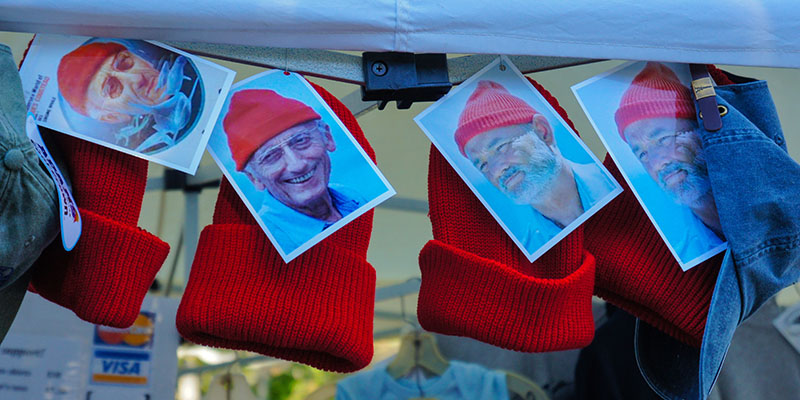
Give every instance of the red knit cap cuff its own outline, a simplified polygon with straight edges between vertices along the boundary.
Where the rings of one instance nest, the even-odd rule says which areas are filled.
[[[595,290],[597,295],[683,343],[696,347],[700,346],[704,332],[711,297],[718,272],[722,253],[697,266],[688,271],[683,271],[673,262],[649,262],[645,264],[639,264],[639,268],[630,268],[615,270],[606,269],[596,275],[597,283]],[[612,263],[630,265],[635,265],[623,259],[598,259],[598,263],[604,265]],[[641,254],[635,250],[629,250],[629,254]]]
[[[579,348],[588,345],[593,338],[594,326],[591,303],[594,281],[595,259],[590,253],[584,252],[583,262],[574,272],[561,279],[542,279],[523,274],[495,261],[477,256],[437,240],[431,240],[421,251],[419,261],[422,277],[418,306],[419,323],[427,330],[444,334],[470,337],[507,349],[528,352],[545,352]]]
[[[218,223],[206,227],[201,234],[189,281],[179,307],[176,322],[178,330],[184,338],[201,345],[251,351],[269,356],[307,364],[320,369],[339,372],[351,372],[363,368],[370,362],[373,352],[372,328],[375,296],[375,271],[363,258],[339,247],[329,238],[321,242],[286,265],[258,226]]]
[[[686,318],[687,326],[682,326],[676,325],[677,321],[673,321],[665,318],[657,312],[640,304],[617,295],[614,293],[597,287],[595,294],[601,298],[633,315],[649,325],[654,327],[671,337],[683,343],[696,348],[700,348],[704,331],[704,318],[707,317],[708,305],[694,316]]]
[[[80,209],[82,220],[82,234],[76,246],[69,252],[65,252],[59,240],[48,247],[38,261],[31,284],[38,293],[50,301],[70,309],[80,318],[91,323],[121,328],[127,328],[134,323],[139,314],[142,303],[169,251],[169,245],[153,235],[137,227],[131,227],[85,209]]]

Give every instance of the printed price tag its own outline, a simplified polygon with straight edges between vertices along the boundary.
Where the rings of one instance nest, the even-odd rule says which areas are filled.
[[[61,219],[61,232],[62,244],[65,250],[70,251],[76,244],[81,234],[82,228],[82,221],[76,203],[66,182],[63,176],[52,157],[47,149],[36,124],[34,116],[29,111],[26,123],[26,130],[28,138],[30,139],[39,157],[46,167],[56,185],[58,190]]]

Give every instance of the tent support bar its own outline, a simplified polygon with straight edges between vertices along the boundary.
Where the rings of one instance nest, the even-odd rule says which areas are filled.
[[[275,69],[284,69],[304,74],[353,84],[364,85],[362,57],[341,52],[311,49],[293,49],[220,44],[185,42],[166,42],[172,46],[199,55],[251,65]],[[510,56],[511,61],[524,73],[528,73],[555,69],[601,61],[596,59],[580,58],[527,56]],[[451,83],[456,84],[463,82],[497,57],[496,55],[468,55],[448,59],[448,71]]]

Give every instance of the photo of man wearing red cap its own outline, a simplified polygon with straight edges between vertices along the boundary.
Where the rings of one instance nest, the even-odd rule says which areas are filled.
[[[86,118],[97,122],[94,132],[102,139],[123,147],[146,153],[152,153],[171,147],[183,138],[199,115],[203,99],[202,81],[192,62],[184,56],[139,40],[114,40],[93,38],[63,56],[58,63],[57,78],[60,97],[67,121],[75,129],[80,129],[90,124]]]
[[[701,141],[699,136],[693,96],[687,84],[681,81],[680,74],[688,82],[688,66],[656,62],[639,62],[625,65],[601,76],[575,86],[574,90],[623,173],[629,178],[633,187],[678,258],[687,265],[695,264],[723,249],[724,237],[712,192]],[[604,104],[599,104],[599,94],[604,93]]]
[[[475,188],[478,194],[527,253],[535,254],[579,225],[596,209],[619,193],[618,187],[599,164],[532,85],[521,75],[509,68],[503,69],[495,67],[478,74],[462,85],[437,107],[417,117],[417,122],[452,164]],[[440,126],[445,117],[451,122],[448,126]],[[485,189],[487,181],[493,189]]]
[[[295,74],[287,76],[278,71],[257,76],[235,86],[209,143],[209,149],[255,216],[260,221],[279,249],[289,256],[310,247],[309,241],[323,237],[371,207],[377,197],[384,197],[391,189],[377,170],[365,159],[356,143],[345,133],[339,121],[321,102],[317,103],[307,83]]]
[[[183,51],[155,42],[139,40],[60,35],[37,34],[31,42],[19,70],[28,109],[33,115],[37,125],[190,174],[196,172],[212,130],[235,76],[235,71]]]

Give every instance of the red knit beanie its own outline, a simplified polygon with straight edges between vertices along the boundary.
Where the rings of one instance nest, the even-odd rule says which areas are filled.
[[[457,129],[454,134],[456,142],[462,154],[466,156],[464,149],[465,145],[474,137],[481,133],[501,127],[531,122],[537,111],[521,99],[509,93],[505,87],[494,81],[484,80],[479,82],[476,88],[470,96],[459,118]]]
[[[627,141],[623,133],[626,127],[635,122],[644,119],[663,117],[669,117],[695,119],[694,101],[690,90],[682,84],[676,75],[670,68],[663,64],[651,61],[636,75],[628,89],[624,92],[614,118],[623,141]]]
[[[147,161],[85,141],[42,128],[43,134],[56,135],[60,151],[66,161],[74,195],[82,220],[82,234],[76,245],[70,252],[66,252],[58,240],[48,247],[37,261],[31,283],[32,289],[47,299],[74,311],[80,318],[95,324],[124,328],[133,324],[139,314],[142,302],[169,251],[169,245],[137,226],[147,179]]]
[[[87,100],[88,87],[94,75],[108,58],[126,49],[123,45],[113,42],[94,42],[81,46],[61,58],[57,72],[57,79],[60,94],[64,97],[74,110],[83,115],[88,115],[85,104]]]
[[[372,330],[375,295],[375,271],[365,259],[371,234],[373,211],[369,211],[329,236],[287,264],[283,260],[227,181],[222,181],[212,224],[204,228],[199,241],[188,283],[177,313],[176,327],[184,338],[203,345],[252,351],[273,357],[299,362],[330,371],[349,372],[363,368],[370,362],[373,352]],[[322,88],[312,85],[338,116],[370,157],[374,160],[374,153],[353,116],[342,103]]]
[[[254,153],[263,143],[290,128],[301,123],[322,118],[312,108],[299,101],[286,98],[271,90],[257,89],[238,91],[232,96],[228,112],[223,121],[223,125],[237,170],[241,172]]]
[[[673,337],[687,344],[698,347],[701,343],[710,301],[723,255],[718,255],[684,272],[680,267],[622,177],[614,162],[608,155],[604,164],[624,189],[622,193],[588,220],[584,225],[586,247],[597,258],[597,267],[595,293],[599,296]],[[732,83],[725,74],[709,65],[712,77],[720,85]],[[662,71],[658,63],[648,63],[649,69]],[[675,113],[674,117],[685,117]]]
[[[437,150],[432,146],[430,156],[428,192],[434,240],[427,243],[420,253],[419,260],[422,278],[418,304],[419,323],[427,330],[450,335],[465,336],[508,349],[529,352],[545,352],[583,347],[591,342],[594,332],[591,304],[595,264],[594,257],[583,248],[583,228],[578,228],[534,262],[530,262]],[[564,111],[546,90],[531,80],[536,88],[571,125]]]

